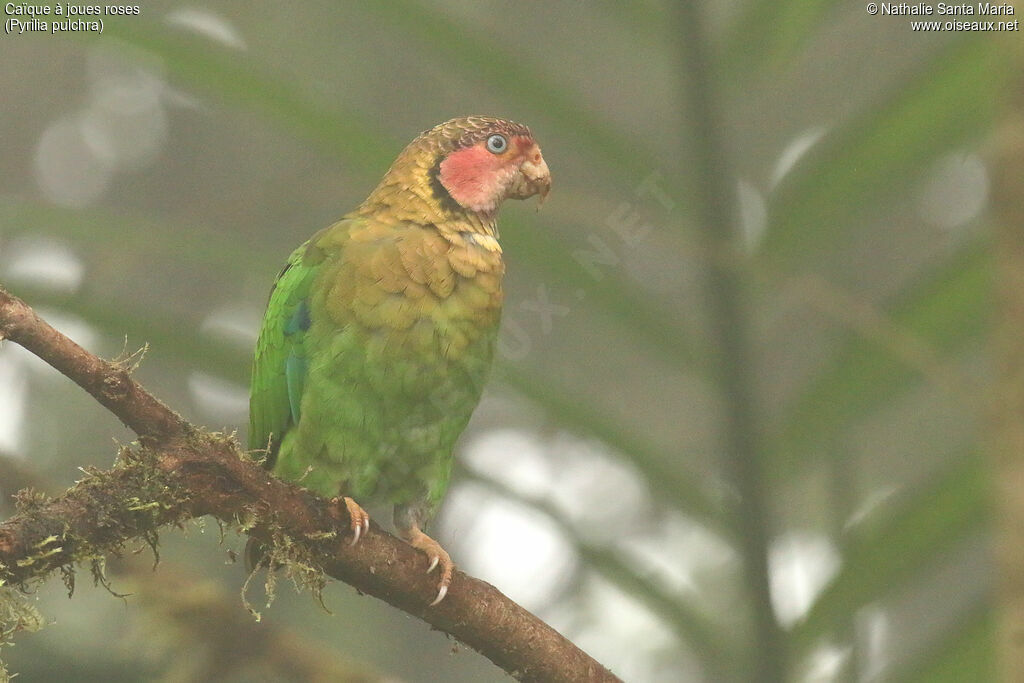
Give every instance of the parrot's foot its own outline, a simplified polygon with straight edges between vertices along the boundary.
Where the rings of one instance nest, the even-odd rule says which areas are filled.
[[[426,555],[430,562],[426,573],[430,573],[436,568],[440,567],[440,580],[438,586],[438,594],[430,606],[434,606],[441,602],[446,595],[453,575],[454,565],[447,551],[442,548],[439,543],[422,532],[416,525],[407,530],[400,530],[404,539],[411,545]]]
[[[330,502],[332,509],[340,504],[344,505],[348,513],[350,520],[350,527],[353,533],[353,537],[349,545],[354,546],[369,529],[370,518],[367,512],[351,498],[346,496],[334,497]]]

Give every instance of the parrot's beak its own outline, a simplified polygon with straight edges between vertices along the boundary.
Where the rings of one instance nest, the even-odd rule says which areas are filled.
[[[510,189],[509,197],[523,199],[536,195],[539,197],[538,208],[543,202],[551,188],[551,178],[549,169],[541,153],[539,148],[535,147],[529,158],[520,165],[519,173]]]

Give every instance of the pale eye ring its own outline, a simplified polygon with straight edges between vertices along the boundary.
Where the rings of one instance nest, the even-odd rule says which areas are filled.
[[[507,149],[508,145],[506,138],[500,134],[493,134],[487,138],[486,145],[489,152],[496,154],[501,154]]]

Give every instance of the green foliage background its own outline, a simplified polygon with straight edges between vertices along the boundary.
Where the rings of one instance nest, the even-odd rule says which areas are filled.
[[[518,204],[505,207],[500,225],[509,273],[501,364],[466,437],[461,501],[443,513],[441,538],[461,565],[516,597],[532,577],[497,579],[466,537],[497,527],[475,526],[494,503],[561,549],[547,557],[527,532],[509,543],[547,558],[548,589],[526,603],[627,680],[751,680],[757,667],[751,596],[737,552],[736,490],[722,461],[724,397],[708,368],[718,352],[703,284],[708,262],[695,205],[694,135],[682,86],[694,66],[680,60],[680,42],[693,36],[665,3],[436,1],[179,4],[144,0],[140,16],[106,21],[103,34],[0,36],[0,282],[105,357],[150,345],[138,375],[147,387],[196,423],[245,433],[244,393],[254,332],[273,276],[291,248],[359,202],[407,140],[436,122],[467,113],[502,115],[531,125],[554,175],[553,193],[541,213]],[[712,51],[707,83],[719,104],[724,181],[737,189],[736,226],[744,257],[724,266],[745,284],[766,524],[778,600],[791,606],[782,637],[791,680],[985,680],[992,677],[991,564],[979,422],[985,394],[991,258],[984,155],[1008,62],[1005,34],[911,32],[908,17],[869,16],[861,4],[796,0],[701,3]],[[233,639],[202,635],[236,601],[245,575],[226,555],[245,541],[206,526],[162,534],[162,565],[153,577],[144,563],[111,563],[115,591],[136,593],[123,602],[82,582],[69,602],[59,584],[42,587],[34,598],[51,623],[39,634],[22,634],[2,658],[28,680],[280,680],[302,676],[273,671]],[[336,585],[327,592],[328,615],[307,597],[282,591],[263,619],[275,643],[298,639],[355,680],[505,680],[488,662],[386,606]],[[108,466],[127,431],[68,382],[8,346],[0,347],[0,406],[19,416],[0,462],[0,488],[6,496],[27,482],[54,494],[74,481],[83,465]],[[57,124],[71,126],[82,149],[47,167],[44,140]],[[507,449],[503,456],[473,454],[488,438]],[[967,178],[976,190],[938,192]],[[516,576],[514,554],[498,576]],[[941,220],[974,201],[959,220]],[[140,87],[150,108],[139,115]]]

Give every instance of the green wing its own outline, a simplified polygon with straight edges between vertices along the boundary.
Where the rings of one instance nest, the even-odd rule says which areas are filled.
[[[308,300],[311,286],[319,269],[321,259],[309,258],[310,243],[306,243],[291,254],[287,264],[278,276],[272,290],[255,352],[250,393],[250,420],[249,449],[270,449],[267,466],[271,467],[282,437],[299,420],[299,410],[306,370],[305,339],[310,323]]]

